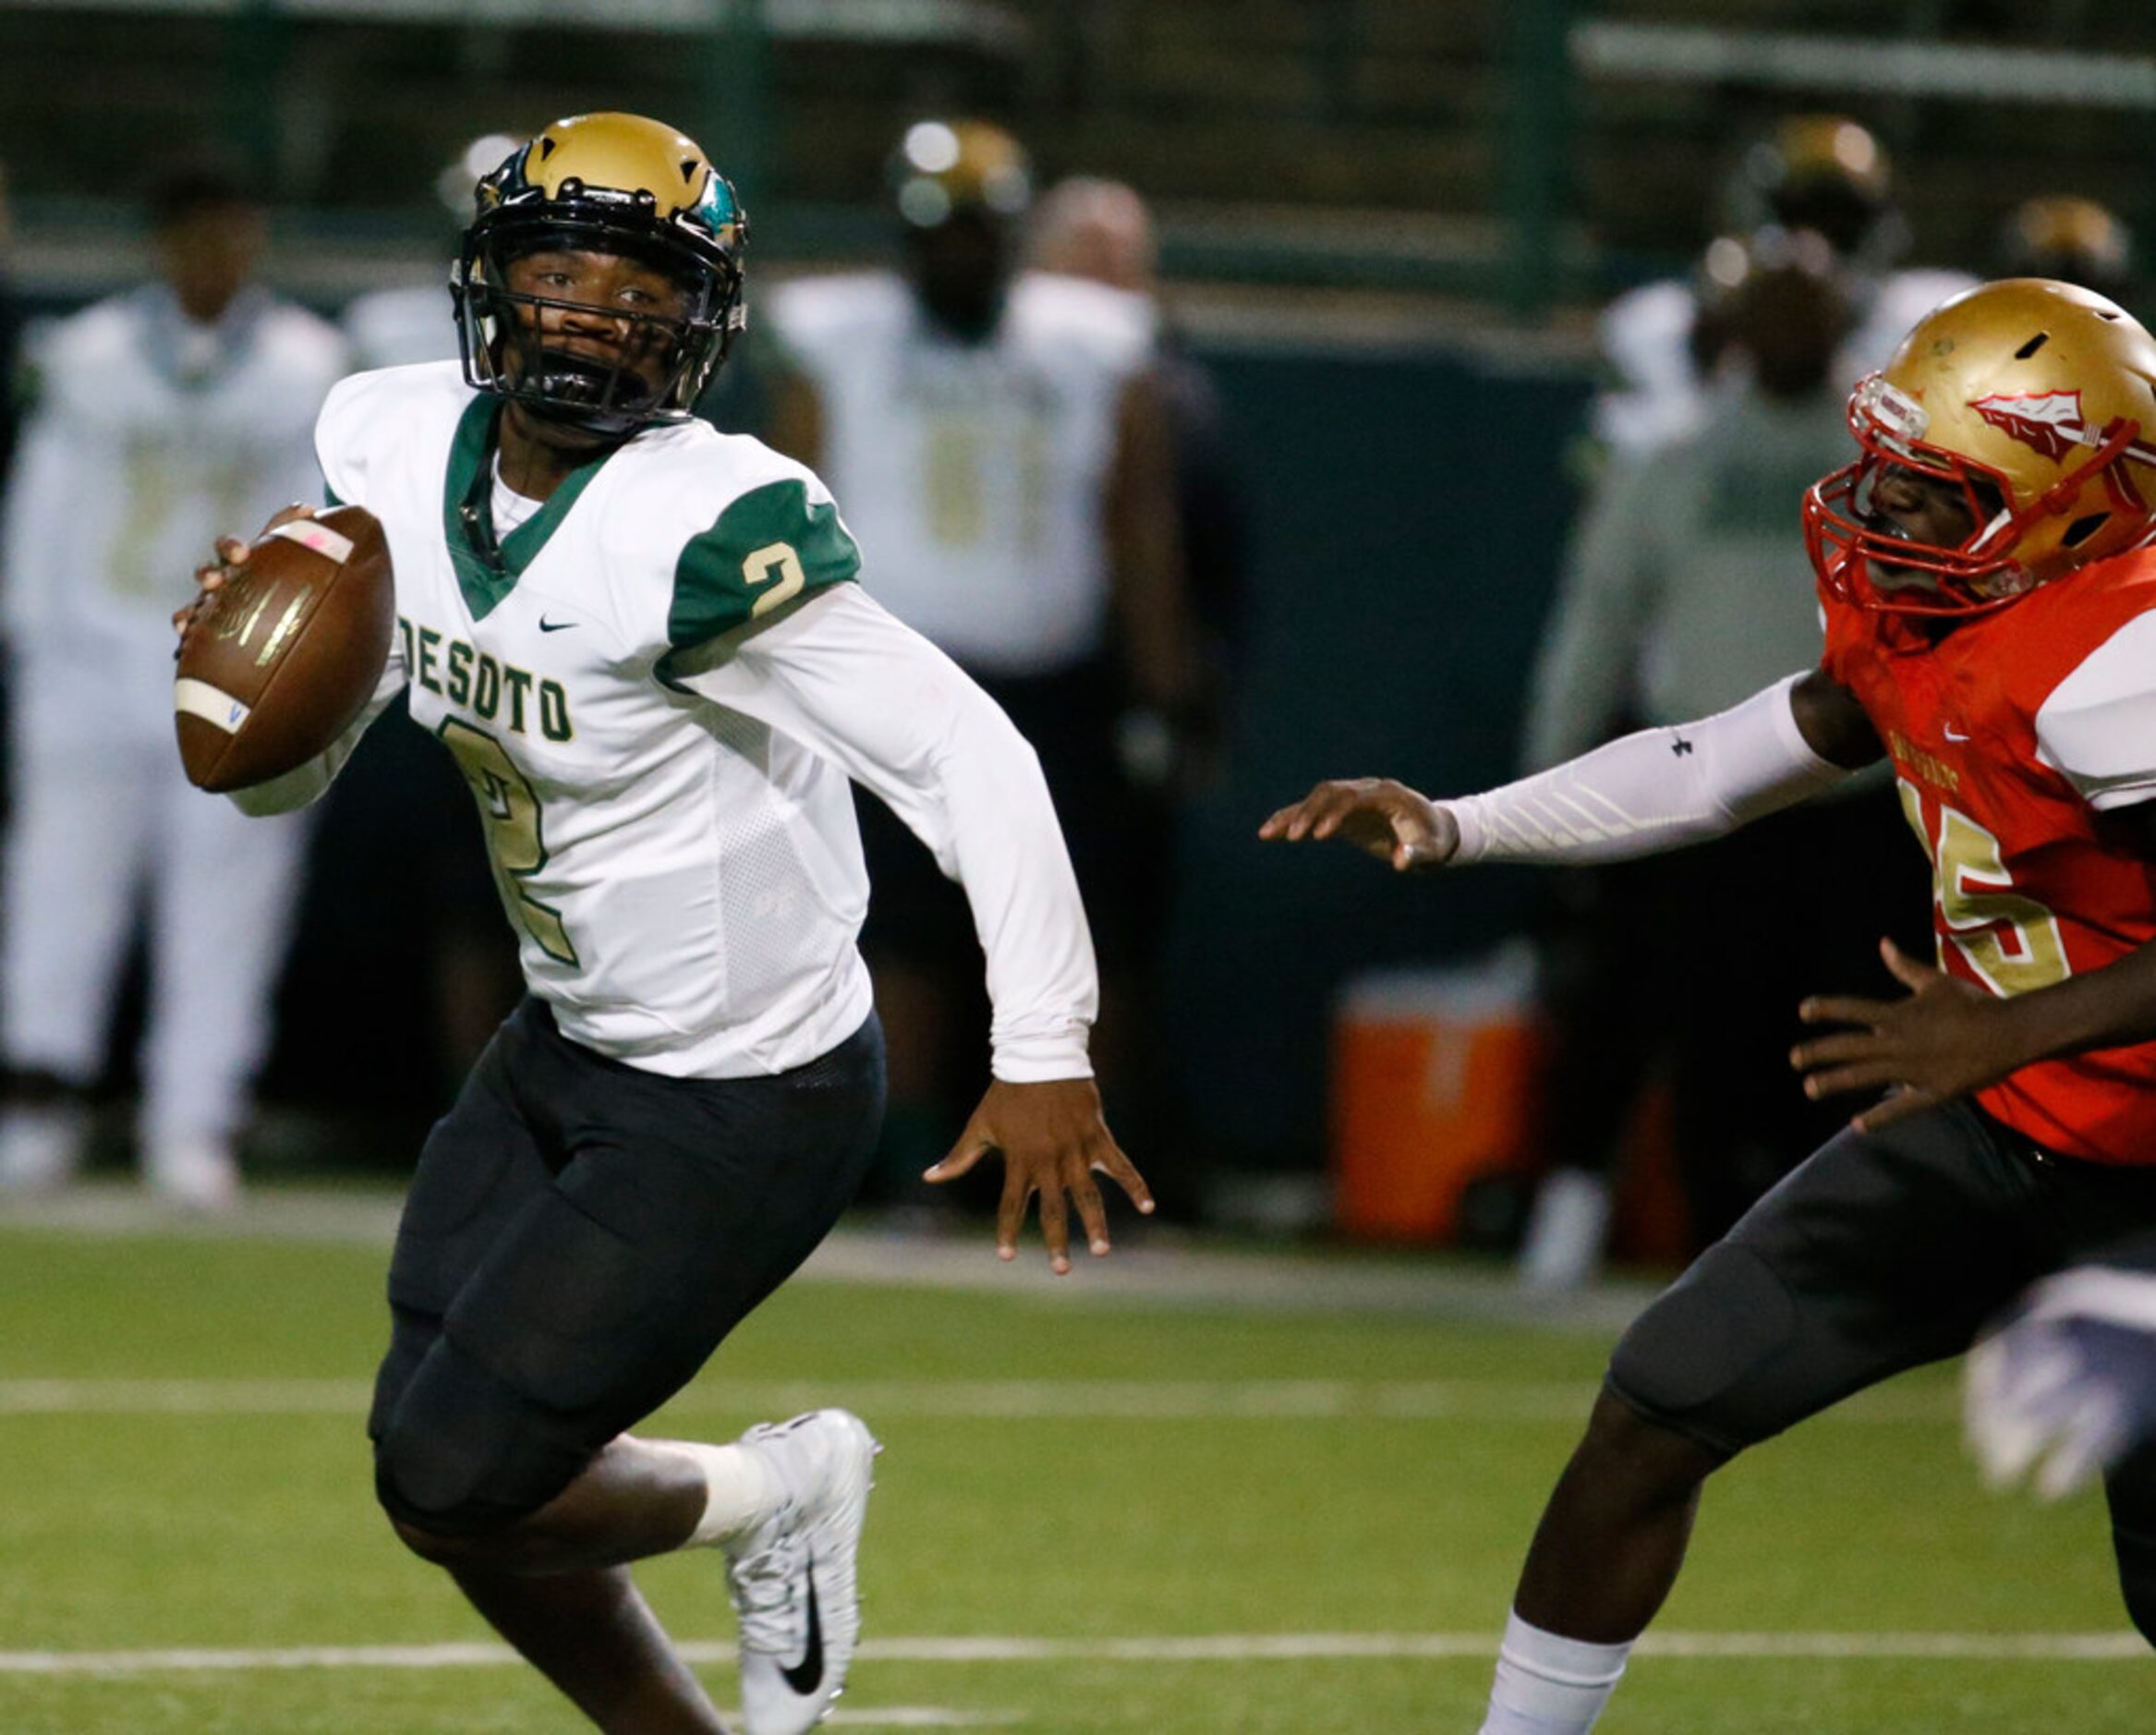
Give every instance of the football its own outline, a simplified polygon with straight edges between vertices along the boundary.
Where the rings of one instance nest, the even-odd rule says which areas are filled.
[[[252,543],[248,560],[212,597],[187,632],[177,661],[175,698],[178,746],[187,776],[200,789],[221,793],[260,783],[297,769],[329,747],[364,709],[386,665],[395,617],[392,564],[379,521],[361,506],[343,505],[267,529]]]

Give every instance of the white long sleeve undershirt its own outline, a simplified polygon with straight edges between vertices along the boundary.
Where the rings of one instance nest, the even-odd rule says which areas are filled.
[[[834,586],[793,613],[742,637],[708,667],[679,670],[674,677],[688,689],[764,722],[834,762],[893,809],[966,892],[987,962],[994,1075],[1011,1083],[1091,1076],[1085,1039],[1097,1008],[1097,977],[1090,934],[1073,870],[1036,754],[1003,712],[951,660],[853,585]]]
[[[1831,787],[1852,773],[1819,757],[1801,735],[1792,710],[1791,692],[1803,676],[1797,673],[1726,710],[1691,723],[1638,732],[1544,772],[1480,795],[1446,801],[1461,831],[1456,862],[1492,861],[1581,865],[1637,858],[1712,838]]]

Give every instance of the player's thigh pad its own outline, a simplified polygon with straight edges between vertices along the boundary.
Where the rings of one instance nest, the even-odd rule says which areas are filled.
[[[379,1422],[374,1439],[377,1498],[390,1515],[435,1535],[467,1537],[498,1530],[549,1503],[575,1478],[595,1449],[581,1430],[534,1403],[447,1339],[437,1338]]]
[[[404,1393],[442,1338],[443,1318],[457,1294],[517,1217],[547,1193],[553,1178],[534,1134],[511,1105],[515,1094],[509,1062],[520,1044],[517,1017],[512,1015],[468,1075],[453,1107],[432,1128],[422,1148],[400,1221],[387,1284],[393,1322],[390,1346],[378,1371],[368,1434],[379,1442],[388,1431]]]
[[[438,1321],[513,1223],[551,1187],[554,1171],[517,1104],[520,1097],[513,1067],[523,1037],[514,1013],[474,1066],[448,1113],[432,1126],[421,1150],[400,1219],[389,1275],[389,1294],[394,1307]]]
[[[1641,1414],[1723,1453],[1734,1453],[1896,1372],[1963,1351],[1985,1318],[2024,1282],[2039,1258],[2028,1223],[2032,1189],[2029,1172],[1975,1111],[1956,1103],[1905,1119],[1871,1134],[1845,1130],[1783,1181],[1641,1315],[1617,1344],[1607,1373],[1609,1389]]]

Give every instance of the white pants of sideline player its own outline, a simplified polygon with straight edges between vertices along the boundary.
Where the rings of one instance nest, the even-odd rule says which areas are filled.
[[[302,814],[256,820],[186,783],[169,725],[153,739],[84,719],[84,699],[97,690],[88,671],[24,658],[12,688],[13,819],[0,880],[0,1050],[12,1067],[47,1071],[70,1083],[89,1083],[100,1073],[120,973],[139,908],[146,913],[150,994],[142,1056],[144,1149],[230,1142],[247,1115],[249,1083],[266,1047],[274,982],[288,940],[309,823]]]

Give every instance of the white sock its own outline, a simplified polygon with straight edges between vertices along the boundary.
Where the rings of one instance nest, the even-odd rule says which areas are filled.
[[[745,1535],[771,1515],[784,1498],[780,1480],[761,1455],[738,1442],[721,1445],[675,1440],[649,1440],[645,1443],[691,1459],[704,1477],[707,1493],[705,1511],[695,1530],[683,1547],[711,1546]]]
[[[1536,1628],[1514,1614],[1509,1617],[1497,1664],[1488,1713],[1479,1735],[1588,1735],[1624,1671],[1631,1644],[1600,1644],[1569,1639]]]

